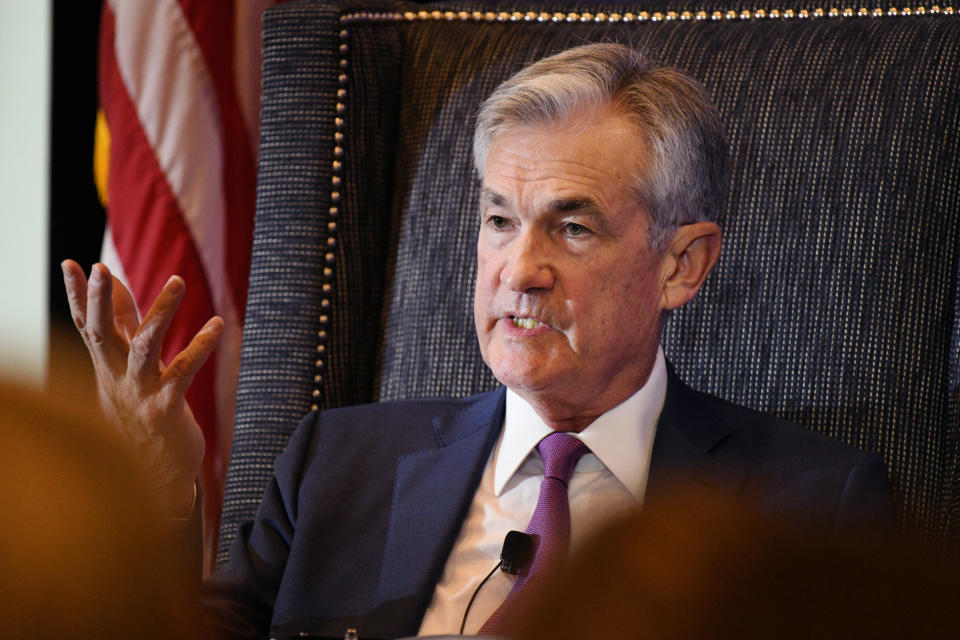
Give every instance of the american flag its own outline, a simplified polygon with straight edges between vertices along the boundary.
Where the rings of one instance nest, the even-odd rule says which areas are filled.
[[[179,274],[187,283],[185,299],[164,343],[163,358],[168,363],[213,314],[221,315],[225,325],[221,345],[197,376],[186,396],[205,435],[207,446],[202,475],[205,567],[213,566],[225,474],[231,441],[242,324],[246,295],[254,212],[257,128],[259,113],[261,11],[278,0],[106,0],[102,14],[99,61],[100,112],[97,124],[95,172],[108,217],[102,259],[131,290],[143,315],[170,275]]]

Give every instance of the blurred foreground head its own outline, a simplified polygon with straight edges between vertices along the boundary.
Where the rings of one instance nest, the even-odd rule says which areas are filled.
[[[633,638],[683,640],[710,638],[953,638],[960,637],[960,623],[956,606],[960,599],[960,571],[955,557],[936,559],[931,552],[905,549],[886,536],[871,532],[827,538],[757,514],[711,493],[683,490],[664,496],[600,532],[572,561],[564,575],[547,590],[531,610],[517,637],[527,640],[589,640]]]
[[[0,638],[189,638],[193,617],[188,606],[194,601],[189,574],[167,535],[171,527],[158,520],[157,511],[141,480],[134,455],[97,418],[97,408],[60,397],[42,396],[22,389],[0,386]]]

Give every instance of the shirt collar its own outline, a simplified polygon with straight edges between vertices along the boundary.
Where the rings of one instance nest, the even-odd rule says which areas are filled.
[[[570,434],[581,439],[598,459],[631,493],[637,501],[642,501],[646,486],[651,451],[657,422],[663,406],[666,392],[667,372],[662,348],[658,348],[654,365],[646,383],[622,403],[604,413],[579,434]],[[509,481],[531,453],[539,441],[552,432],[529,403],[508,388],[503,431],[496,455],[494,490],[499,497]]]

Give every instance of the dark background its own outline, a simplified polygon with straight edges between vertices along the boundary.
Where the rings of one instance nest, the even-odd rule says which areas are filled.
[[[102,0],[53,0],[53,53],[50,168],[50,226],[49,303],[52,331],[71,325],[59,262],[68,257],[75,259],[87,269],[99,256],[105,221],[105,212],[98,199],[93,178],[93,145],[97,106],[97,55],[99,23]]]
[[[97,62],[99,27],[102,0],[53,0],[52,102],[50,120],[50,215],[48,280],[50,331],[47,384],[50,389],[67,384],[82,397],[93,398],[94,388],[93,367],[89,365],[80,336],[73,326],[64,290],[60,262],[67,257],[77,260],[87,270],[99,258],[106,217],[97,195],[93,177],[93,146],[97,107]]]

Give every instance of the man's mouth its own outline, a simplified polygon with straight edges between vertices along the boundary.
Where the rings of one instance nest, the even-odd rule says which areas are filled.
[[[511,320],[514,326],[523,329],[533,329],[543,325],[544,324],[534,318],[514,316],[511,316]]]

